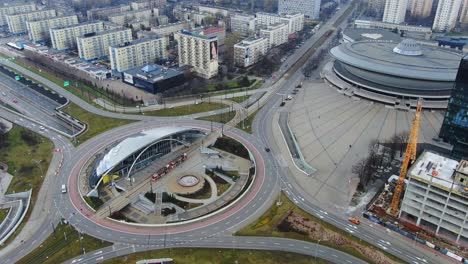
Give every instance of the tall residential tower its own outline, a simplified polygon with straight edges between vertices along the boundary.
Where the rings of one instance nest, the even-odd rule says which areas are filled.
[[[321,0],[278,0],[278,13],[285,13],[287,14],[300,13],[304,14],[306,18],[311,19],[319,19]]]
[[[445,32],[451,31],[455,26],[460,8],[461,8],[462,0],[439,0],[439,1],[434,22],[432,27],[434,31]]]
[[[408,0],[387,0],[385,4],[384,14],[383,17],[382,21],[385,22],[399,24],[404,22],[405,18],[405,16]]]

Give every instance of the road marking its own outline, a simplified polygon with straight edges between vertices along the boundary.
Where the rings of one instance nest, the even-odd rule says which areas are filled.
[[[102,260],[105,258],[102,256],[98,258],[96,258],[97,261]]]
[[[332,254],[333,257],[338,258],[338,256],[334,254]]]
[[[98,251],[98,252],[93,253],[93,255],[98,255],[102,253],[102,251]]]

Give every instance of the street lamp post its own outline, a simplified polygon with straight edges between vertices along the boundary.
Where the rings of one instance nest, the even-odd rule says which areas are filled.
[[[317,259],[318,251],[318,247],[321,240],[319,239],[317,242],[316,246],[315,259],[316,260]]]

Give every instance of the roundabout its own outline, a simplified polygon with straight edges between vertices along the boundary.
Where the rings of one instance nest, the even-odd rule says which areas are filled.
[[[231,223],[228,219],[233,218],[237,220],[241,218],[238,214],[251,214],[256,210],[249,210],[252,201],[259,199],[259,191],[266,187],[270,190],[276,186],[271,183],[277,183],[273,179],[268,181],[269,185],[265,187],[265,163],[260,152],[251,141],[232,131],[224,131],[224,135],[233,139],[244,145],[249,152],[255,167],[255,173],[246,189],[232,201],[228,205],[190,220],[180,219],[180,221],[161,224],[151,224],[133,223],[115,220],[108,217],[112,212],[112,208],[105,204],[98,211],[92,208],[83,200],[85,195],[82,191],[86,185],[80,177],[83,171],[83,167],[95,154],[109,146],[138,132],[164,127],[160,124],[143,126],[133,124],[127,129],[118,128],[118,132],[114,131],[110,132],[111,135],[100,135],[96,142],[87,142],[78,150],[81,154],[73,167],[68,181],[70,202],[73,210],[69,210],[63,217],[69,221],[78,221],[80,226],[94,226],[95,234],[121,234],[122,239],[128,235],[161,235],[169,233],[176,233],[200,230],[204,228],[225,222]],[[184,175],[175,178],[178,183],[181,178],[183,184],[194,184],[198,179],[198,184],[202,181],[194,175]],[[208,133],[208,126],[197,124],[181,123],[173,126],[179,127],[188,126]],[[203,139],[203,144],[207,146],[220,135],[218,130]],[[265,203],[271,191],[264,191],[262,196]],[[254,207],[258,207],[261,203],[255,203]],[[151,176],[146,180],[151,183]]]

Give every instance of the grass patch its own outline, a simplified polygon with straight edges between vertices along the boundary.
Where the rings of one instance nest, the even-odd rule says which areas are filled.
[[[196,119],[200,120],[211,121],[213,122],[222,123],[224,124],[228,122],[234,118],[236,113],[235,111],[230,111],[230,112],[213,115],[199,118]]]
[[[256,264],[260,263],[265,264],[279,264],[284,263],[307,264],[313,264],[330,263],[322,259],[315,260],[311,257],[293,253],[274,251],[226,249],[213,249],[201,248],[197,249],[191,248],[176,248],[174,249],[154,250],[150,251],[135,253],[126,256],[115,258],[101,262],[104,264],[134,263],[139,260],[145,259],[166,258],[172,258],[176,264],[180,264],[199,263],[208,264],[231,263]]]
[[[8,208],[4,208],[6,209],[0,209],[0,223],[3,222],[3,221],[7,216],[10,209]]]
[[[145,112],[145,114],[155,116],[178,116],[194,114],[204,112],[212,111],[221,109],[229,107],[227,105],[219,103],[209,103],[204,102],[197,104],[187,105],[170,108],[160,109],[162,110],[151,111]]]
[[[259,110],[256,110],[256,111],[249,115],[244,121],[239,123],[236,127],[246,132],[251,134],[252,132],[252,124],[255,117]]]
[[[82,241],[80,242],[78,233],[71,225],[60,224],[55,227],[55,235],[51,234],[41,245],[16,263],[18,264],[37,263],[41,263],[46,264],[51,263],[60,263],[76,256],[83,254],[81,246],[82,244],[86,252],[90,252],[98,249],[112,245],[111,243],[94,238],[85,234],[81,235]]]
[[[104,203],[101,199],[97,197],[93,197],[83,196],[84,199],[94,210],[98,210]]]
[[[241,96],[229,98],[226,98],[229,100],[237,103],[241,103],[249,99],[251,95],[243,95]]]
[[[10,238],[3,244],[6,245],[11,241],[19,234],[31,215],[32,209],[37,199],[38,193],[42,185],[45,173],[47,172],[52,156],[52,151],[54,147],[53,143],[48,139],[22,127],[14,125],[12,129],[7,133],[0,136],[0,160],[9,166],[8,171],[13,177],[6,193],[14,193],[26,191],[33,189],[32,194],[30,207],[22,222]]]
[[[103,132],[116,127],[125,125],[136,121],[131,120],[117,119],[100,116],[87,111],[76,105],[71,103],[65,107],[61,109],[63,111],[69,114],[75,118],[87,124],[88,126],[86,131],[82,134],[77,137],[77,145]]]
[[[356,243],[373,250],[381,252],[394,261],[398,263],[403,263],[398,258],[346,232],[324,221],[309,214],[296,206],[281,192],[281,200],[283,203],[280,207],[275,204],[271,207],[257,220],[236,233],[236,235],[243,236],[267,236],[288,238],[314,242],[314,243],[318,242],[307,235],[307,234],[295,231],[291,228],[289,232],[282,232],[278,230],[278,226],[289,213],[292,212],[319,224],[328,232],[332,232],[337,233],[343,237],[343,239],[349,239]],[[365,260],[366,262],[373,263],[373,260],[364,255],[351,245],[340,245],[327,241],[322,240],[319,244],[326,246],[342,251],[361,259]]]

